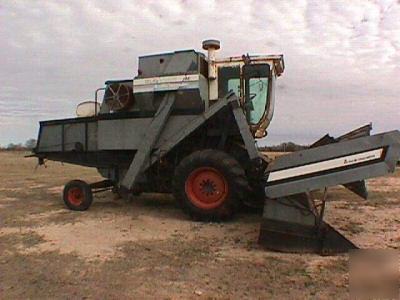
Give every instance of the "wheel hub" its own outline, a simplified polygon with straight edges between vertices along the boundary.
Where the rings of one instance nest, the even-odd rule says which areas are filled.
[[[203,180],[200,184],[200,191],[207,196],[210,196],[217,192],[217,188],[215,183],[209,179],[205,179],[207,180]]]
[[[84,195],[83,191],[79,188],[77,187],[73,187],[75,188],[71,188],[68,192],[68,201],[72,204],[78,206],[82,203],[84,199]]]
[[[223,174],[214,168],[208,167],[202,167],[197,169],[196,169],[191,173],[186,181],[185,188],[186,193],[190,201],[196,206],[202,209],[211,209],[215,208],[219,206],[224,202],[227,197],[228,193],[228,185]]]

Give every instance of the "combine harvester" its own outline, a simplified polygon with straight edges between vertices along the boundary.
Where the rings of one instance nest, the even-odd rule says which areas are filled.
[[[96,101],[81,103],[77,109],[78,118],[45,121],[41,122],[37,145],[32,154],[43,164],[46,159],[97,168],[106,180],[89,184],[75,179],[65,185],[63,196],[66,206],[73,210],[86,210],[91,206],[93,193],[111,189],[118,194],[125,196],[147,192],[173,193],[183,210],[195,220],[223,220],[231,217],[246,205],[264,207],[259,243],[270,249],[291,252],[316,252],[326,254],[342,252],[357,247],[323,221],[328,186],[342,185],[363,198],[368,197],[364,179],[385,175],[393,171],[400,155],[400,132],[394,131],[370,136],[371,125],[365,126],[337,138],[326,135],[306,150],[282,156],[272,160],[258,151],[255,139],[266,136],[266,130],[273,116],[276,80],[284,71],[283,55],[245,56],[216,59],[215,52],[221,47],[218,40],[203,41],[203,49],[208,51],[208,56],[194,50],[180,51],[140,57],[138,74],[134,79],[106,81],[104,88],[96,90]],[[97,101],[97,92],[104,89],[104,96],[101,105]],[[323,196],[316,200],[315,193],[318,189],[323,191]]]

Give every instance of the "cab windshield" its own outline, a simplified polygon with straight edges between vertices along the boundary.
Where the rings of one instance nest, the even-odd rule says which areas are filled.
[[[270,69],[269,64],[256,64],[252,65],[245,65],[243,68],[245,108],[248,121],[250,125],[257,125],[261,122],[266,111],[269,106],[268,102],[270,98],[268,94],[269,89]]]
[[[248,123],[253,126],[258,125],[263,122],[263,118],[265,118],[266,112],[270,106],[270,100],[269,89],[271,77],[270,70],[270,66],[267,64],[251,64],[243,66],[243,76],[241,76],[240,67],[238,66],[219,68],[219,97],[223,97],[228,91],[233,91],[236,95],[242,99]]]
[[[249,92],[250,98],[249,96],[250,101],[249,118],[249,122],[253,125],[258,124],[261,120],[263,116],[267,106],[268,92],[268,77],[261,77],[259,78],[250,78],[249,83]]]

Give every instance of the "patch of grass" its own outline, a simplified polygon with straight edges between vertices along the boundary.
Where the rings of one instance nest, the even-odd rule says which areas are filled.
[[[13,233],[2,235],[0,237],[0,248],[6,249],[11,247],[15,249],[19,246],[21,246],[24,248],[30,248],[34,246],[44,242],[45,241],[42,236],[32,231],[31,232],[25,233]]]
[[[59,225],[68,224],[73,224],[79,220],[79,219],[85,212],[72,211],[66,208],[65,207],[65,211],[59,212],[55,214],[53,214],[45,218],[44,222],[47,224],[51,223],[54,224],[61,224]]]
[[[21,236],[21,240],[20,240],[24,248],[29,248],[44,242],[45,241],[42,235],[40,235],[34,232],[29,232],[31,233],[22,234]]]
[[[73,255],[62,255],[57,252],[47,252],[36,254],[24,255],[17,252],[10,255],[0,257],[0,283],[2,297],[9,299],[27,299],[76,298],[89,297],[93,291],[91,286],[87,284],[88,280],[88,276],[91,272],[88,264]]]

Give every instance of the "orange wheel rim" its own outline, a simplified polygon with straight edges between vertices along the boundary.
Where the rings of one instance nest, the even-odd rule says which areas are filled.
[[[70,203],[76,206],[78,206],[83,203],[84,198],[84,194],[81,188],[75,187],[68,190],[68,194],[67,196]]]
[[[228,186],[227,182],[225,178],[219,171],[214,168],[208,167],[200,167],[202,168],[195,169],[188,177],[185,183],[185,190],[188,197],[191,202],[196,206],[202,209],[207,209],[205,210],[213,209],[219,206],[224,202],[228,195]]]

